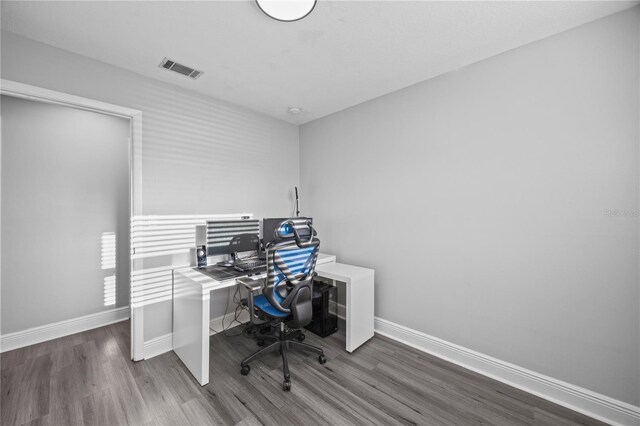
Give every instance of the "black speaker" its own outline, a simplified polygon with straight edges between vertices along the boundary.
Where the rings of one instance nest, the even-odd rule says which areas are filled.
[[[304,328],[323,338],[332,334],[338,330],[337,303],[337,287],[318,281],[313,281],[312,307],[313,315],[312,321]]]
[[[207,266],[207,252],[206,247],[207,246],[203,245],[201,246],[196,247],[197,265],[198,268],[202,268]]]

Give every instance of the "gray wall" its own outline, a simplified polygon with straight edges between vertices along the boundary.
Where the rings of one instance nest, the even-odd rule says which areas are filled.
[[[141,110],[143,114],[142,183],[142,210],[135,214],[216,214],[250,212],[258,217],[287,215],[291,210],[291,188],[298,184],[298,127],[210,98],[169,85],[96,61],[6,32],[1,33],[1,74],[3,78]],[[145,308],[145,341],[171,332],[171,303],[165,302]],[[223,292],[212,300],[212,317],[224,314],[227,295]],[[289,167],[273,167],[272,164],[287,164]],[[195,91],[200,80],[195,80]]]
[[[3,334],[129,305],[129,120],[122,118],[50,104],[1,96],[2,127],[2,224],[2,281],[1,330]],[[116,235],[113,247],[106,238],[103,252],[103,235],[108,233]],[[106,251],[117,248],[112,255]]]
[[[630,10],[520,48],[301,126],[301,182],[306,214],[312,215],[322,233],[323,251],[337,254],[339,260],[376,269],[376,316],[638,406],[640,401],[639,226],[639,8]]]

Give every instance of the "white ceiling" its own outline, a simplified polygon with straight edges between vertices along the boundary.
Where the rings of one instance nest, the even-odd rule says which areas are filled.
[[[290,23],[274,21],[264,16],[253,1],[140,1],[11,2],[2,0],[1,28],[5,30],[139,73],[143,75],[234,103],[294,123],[304,123],[514,48],[633,6],[637,2],[598,1],[506,2],[348,1],[319,0],[313,13],[303,20]],[[164,56],[205,72],[197,81],[158,68]],[[291,116],[287,111],[292,106],[302,107],[303,113]]]

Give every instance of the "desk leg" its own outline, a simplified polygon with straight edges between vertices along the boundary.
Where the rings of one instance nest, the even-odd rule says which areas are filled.
[[[346,351],[352,352],[365,342],[374,336],[374,277],[373,273],[371,275],[346,282]]]
[[[174,278],[173,321],[173,349],[180,359],[202,386],[206,385],[209,381],[209,327],[210,305],[210,293],[203,294],[201,285],[177,274]]]

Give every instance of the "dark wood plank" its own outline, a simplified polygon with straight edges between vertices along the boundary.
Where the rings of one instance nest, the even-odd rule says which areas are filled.
[[[12,370],[3,369],[1,388],[1,406],[0,421],[1,425],[23,424],[48,414],[50,409],[50,387],[52,364],[50,355],[44,354],[26,359]]]
[[[308,343],[323,347],[329,360],[325,365],[319,364],[316,357],[302,352],[291,352],[289,358],[292,380],[292,392],[282,392],[282,362],[277,352],[253,363],[248,377],[239,373],[239,361],[258,349],[255,341],[246,337],[220,334],[211,337],[210,383],[202,388],[174,353],[170,352],[146,361],[134,363],[129,360],[130,324],[126,321],[5,353],[0,355],[0,424],[5,425],[151,425],[164,424],[264,425],[439,425],[482,424],[509,425],[603,425],[596,420],[381,336],[376,336],[351,355],[344,351],[344,333],[336,333],[325,340],[306,332]]]

